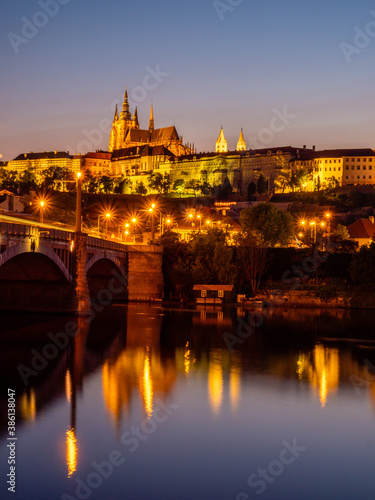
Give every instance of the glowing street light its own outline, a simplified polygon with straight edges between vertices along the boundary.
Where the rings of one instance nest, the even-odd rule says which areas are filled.
[[[39,202],[40,208],[40,222],[43,223],[44,215],[44,213],[45,201],[43,200]]]
[[[151,240],[153,241],[155,237],[155,225],[154,212],[155,204],[153,203],[149,209],[151,220]]]
[[[75,229],[76,233],[80,233],[81,231],[81,214],[82,206],[81,199],[82,195],[81,182],[81,176],[82,176],[81,172],[77,172],[77,183],[76,204],[76,225]]]

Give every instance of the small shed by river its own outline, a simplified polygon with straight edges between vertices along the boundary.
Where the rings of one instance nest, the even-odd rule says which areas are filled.
[[[194,285],[193,290],[196,303],[205,304],[213,304],[230,303],[234,301],[233,292],[233,285]]]

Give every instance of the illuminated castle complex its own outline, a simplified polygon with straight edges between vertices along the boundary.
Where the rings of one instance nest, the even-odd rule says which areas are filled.
[[[155,129],[154,124],[153,107],[151,104],[151,111],[148,129],[140,129],[138,118],[138,111],[136,106],[133,116],[131,114],[129,108],[128,94],[126,88],[125,93],[122,111],[119,115],[117,105],[110,135],[109,144],[109,152],[117,150],[146,145],[151,147],[158,146],[163,146],[176,156],[193,153],[191,146],[184,145],[182,141],[182,137],[179,136],[175,126],[171,126],[157,129]]]

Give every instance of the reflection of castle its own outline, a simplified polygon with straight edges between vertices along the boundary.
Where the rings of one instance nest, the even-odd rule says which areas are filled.
[[[339,382],[339,354],[338,349],[328,348],[318,344],[315,348],[309,361],[304,355],[299,358],[297,372],[300,378],[306,376],[313,388],[318,389],[320,398],[321,405],[323,408],[326,404],[329,393],[335,393],[337,390]]]
[[[147,347],[126,348],[115,361],[108,360],[103,364],[103,392],[105,401],[108,409],[117,424],[120,420],[123,409],[127,414],[135,394],[139,394],[141,398],[143,407],[147,416],[151,418],[153,411],[153,402],[156,395],[166,396],[169,392],[175,381],[176,377],[176,368],[173,360],[166,360],[162,362],[160,353]]]

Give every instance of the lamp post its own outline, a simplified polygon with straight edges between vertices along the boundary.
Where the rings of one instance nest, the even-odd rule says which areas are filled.
[[[199,219],[200,227],[200,231],[201,229],[201,221],[202,219],[200,214],[198,214],[197,217]]]
[[[154,212],[155,204],[152,204],[152,205],[149,210],[151,218],[151,239],[153,242],[155,235],[155,229]]]
[[[327,238],[327,250],[329,250],[330,244],[330,225],[331,213],[327,212],[325,215],[328,221]]]
[[[108,222],[111,216],[111,213],[107,212],[105,215],[106,219],[106,237],[108,233]]]
[[[311,228],[311,232],[312,246],[314,246],[316,241],[316,225],[315,221],[311,221],[310,224]]]
[[[45,204],[45,201],[40,201],[40,221],[43,225],[44,212],[43,212]]]
[[[81,189],[81,172],[77,172],[77,184],[76,205],[76,219],[75,232],[77,233],[81,233],[81,196],[82,198]]]

